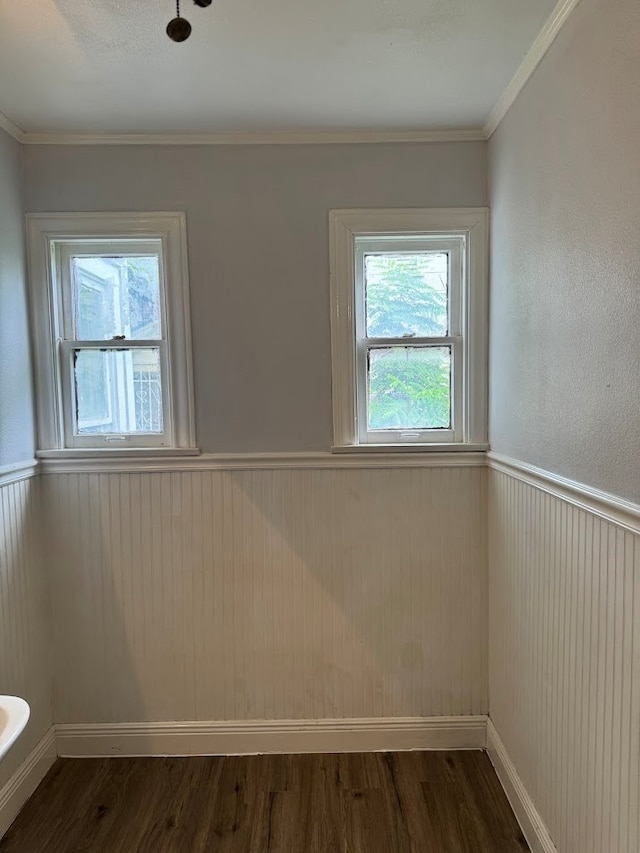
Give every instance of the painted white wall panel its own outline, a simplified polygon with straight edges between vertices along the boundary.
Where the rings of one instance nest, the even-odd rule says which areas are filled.
[[[50,566],[55,607],[56,721],[66,723],[175,720],[225,720],[456,715],[485,713],[487,705],[486,625],[485,470],[459,467],[393,470],[297,470],[47,474],[43,479],[49,513]]]
[[[489,593],[490,716],[517,770],[548,827],[559,853],[636,853],[640,847],[640,543],[636,534],[507,474],[493,470],[489,474]]]
[[[27,728],[0,764],[0,790],[52,725],[51,694],[51,648],[48,592],[40,546],[39,497],[39,478],[30,478],[0,486],[0,693],[21,696],[29,702],[31,715]]]

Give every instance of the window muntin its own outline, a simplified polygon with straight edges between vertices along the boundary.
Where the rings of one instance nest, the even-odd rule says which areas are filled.
[[[411,235],[356,237],[354,241],[354,278],[356,401],[357,438],[359,444],[393,444],[431,442],[453,442],[460,439],[462,429],[458,387],[461,381],[462,346],[460,309],[465,236]]]

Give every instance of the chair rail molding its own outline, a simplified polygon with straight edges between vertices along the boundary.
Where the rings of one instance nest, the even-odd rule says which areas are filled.
[[[2,466],[0,466],[0,488],[9,484],[35,476],[38,472],[38,459],[27,460]]]
[[[250,470],[358,469],[486,467],[484,451],[446,452],[435,451],[419,452],[399,452],[336,453],[326,452],[304,452],[229,454],[214,454],[186,455],[178,453],[161,455],[152,451],[147,455],[134,450],[129,456],[121,451],[102,451],[78,454],[73,451],[44,451],[38,453],[39,469],[44,474],[81,473],[121,473],[179,471]]]
[[[606,521],[611,522],[633,533],[640,534],[640,505],[634,503],[614,495],[547,471],[530,464],[491,451],[486,454],[488,469],[499,471],[593,514]]]

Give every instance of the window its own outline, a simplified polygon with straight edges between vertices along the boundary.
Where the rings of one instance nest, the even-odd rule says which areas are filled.
[[[486,303],[487,213],[484,209],[442,210],[332,211],[330,215],[334,448],[396,448],[483,445],[486,440]]]
[[[189,449],[194,447],[192,393],[184,216],[180,214],[82,214],[29,216],[29,242],[37,367],[40,431],[39,442],[42,450]]]

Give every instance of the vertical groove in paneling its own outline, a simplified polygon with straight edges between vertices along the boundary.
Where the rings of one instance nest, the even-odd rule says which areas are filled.
[[[40,500],[38,478],[29,478],[5,484],[0,489],[0,692],[22,696],[30,703],[31,717],[26,731],[0,765],[0,789],[50,727],[52,722],[51,695],[50,617],[47,584],[41,547],[39,506]]]
[[[640,565],[640,537],[510,475],[492,470],[489,474],[489,655],[490,712],[494,723],[528,791],[544,819],[560,853],[636,853],[640,847],[640,588],[635,575]]]
[[[57,618],[55,627],[57,720],[64,723],[151,720],[321,718],[485,713],[487,709],[487,612],[485,470],[477,468],[212,471],[46,475],[50,538],[50,566]]]

